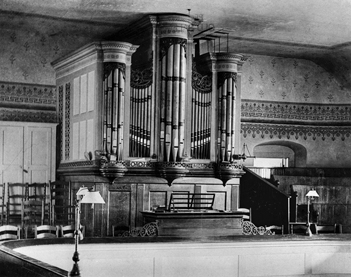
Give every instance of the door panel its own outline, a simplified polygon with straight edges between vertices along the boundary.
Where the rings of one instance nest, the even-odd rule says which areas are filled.
[[[26,146],[25,151],[25,162],[27,162],[26,167],[28,171],[26,182],[30,183],[39,182],[48,182],[50,178],[51,170],[51,162],[52,158],[51,155],[52,151],[51,138],[51,128],[44,128],[28,127],[27,136]]]
[[[0,176],[1,183],[10,182],[15,182],[22,183],[23,181],[24,168],[23,157],[23,140],[24,134],[23,127],[19,126],[0,126],[0,168],[1,178]]]

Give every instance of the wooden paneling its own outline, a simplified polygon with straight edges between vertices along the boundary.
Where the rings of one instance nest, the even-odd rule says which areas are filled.
[[[108,218],[107,223],[107,233],[110,234],[112,226],[116,226],[117,228],[122,229],[128,227],[135,226],[135,222],[131,221],[136,217],[134,213],[136,209],[136,195],[131,193],[133,192],[132,185],[126,184],[121,186],[112,186],[108,192],[108,201],[107,214]]]
[[[231,186],[213,185],[205,185],[207,186],[202,186],[202,191],[200,192],[207,193],[213,193],[215,194],[215,198],[214,202],[213,209],[224,210],[230,210],[232,209],[230,201],[231,197]]]
[[[10,182],[23,182],[23,162],[24,164],[23,155],[23,131],[24,133],[23,127],[19,126],[9,126],[0,126],[0,130],[1,134],[0,139],[0,154],[1,158],[0,162],[1,178],[1,183]]]

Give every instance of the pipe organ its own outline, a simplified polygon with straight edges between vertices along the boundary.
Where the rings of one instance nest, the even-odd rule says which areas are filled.
[[[210,159],[210,152],[211,130],[211,113],[212,105],[211,107],[212,93],[212,79],[211,74],[207,75],[203,75],[197,71],[196,67],[193,65],[192,78],[192,103],[191,126],[191,157],[198,159]]]
[[[62,179],[71,180],[78,186],[84,183],[90,183],[107,199],[108,207],[96,211],[97,217],[92,220],[97,224],[92,227],[94,231],[105,233],[115,221],[109,217],[115,208],[108,203],[124,203],[124,197],[113,199],[119,195],[126,193],[136,201],[148,199],[148,204],[129,202],[124,207],[131,207],[128,213],[137,212],[121,218],[132,221],[134,225],[141,225],[139,210],[151,204],[152,201],[167,203],[168,191],[160,194],[156,193],[165,183],[170,186],[178,180],[189,182],[186,186],[197,192],[205,192],[206,188],[193,183],[213,183],[214,178],[224,185],[220,190],[225,193],[223,208],[237,207],[239,179],[243,172],[241,163],[233,159],[233,154],[240,154],[240,69],[245,60],[244,55],[229,53],[206,53],[202,55],[195,53],[193,35],[199,22],[189,15],[175,14],[160,14],[147,16],[116,35],[116,41],[104,41],[91,43],[53,63],[56,73],[59,102],[58,111],[61,132],[59,145],[62,159],[59,164],[58,173]],[[143,190],[155,191],[155,196],[144,197],[148,194]],[[191,180],[185,181],[181,178],[196,178]],[[185,190],[183,184],[179,190]]]
[[[103,111],[103,150],[110,158],[114,157],[118,161],[122,159],[123,140],[124,98],[125,76],[125,64],[117,63],[104,63],[104,75],[103,86],[104,90]]]
[[[134,157],[151,157],[151,150],[150,148],[151,144],[152,112],[152,101],[154,98],[152,86],[152,69],[147,69],[142,71],[138,70],[132,70],[131,86],[130,107],[130,141],[129,156]]]
[[[235,115],[235,105],[236,83],[236,73],[220,72],[218,78],[218,112],[218,141],[220,141],[219,149],[219,160],[224,161],[231,161],[234,153],[235,137],[234,138]]]

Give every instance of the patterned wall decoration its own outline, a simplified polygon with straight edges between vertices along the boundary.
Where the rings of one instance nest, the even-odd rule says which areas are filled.
[[[65,126],[65,160],[69,160],[70,158],[70,125],[71,117],[70,113],[71,97],[71,85],[70,83],[66,83],[65,88],[65,118],[64,122]]]
[[[23,14],[23,16],[12,16],[11,13],[2,13],[0,20],[1,31],[0,34],[0,50],[1,54],[0,59],[0,81],[17,82],[36,84],[55,85],[55,72],[51,64],[55,60],[67,54],[92,41],[92,39],[99,40],[116,32],[115,24],[90,23],[85,21],[64,20],[56,18],[37,16],[30,14]]]
[[[54,86],[37,85],[18,83],[0,82],[0,97],[1,105],[6,104],[4,103],[11,104],[28,104],[43,105],[46,107],[56,108],[56,91]]]
[[[318,138],[325,140],[327,137],[334,141],[337,137],[343,141],[350,137],[351,127],[351,105],[332,105],[295,103],[262,101],[257,101],[243,100],[241,106],[242,123],[241,130],[243,137],[245,138],[251,135],[253,138],[270,139],[301,139],[305,140],[310,139],[316,140]]]
[[[334,141],[339,138],[343,141],[351,136],[351,127],[316,126],[289,125],[277,124],[255,123],[248,123],[242,122],[241,127],[241,132],[243,137],[246,138],[250,136],[253,138],[262,139],[301,139],[305,140],[310,139],[315,140],[318,138],[324,140],[328,138]]]
[[[44,122],[53,123],[57,122],[56,113],[56,91],[54,86],[37,85],[18,83],[4,82],[0,82],[0,120],[7,121],[39,122]]]
[[[58,128],[58,132],[60,140],[59,142],[60,144],[60,161],[62,160],[64,156],[63,153],[63,145],[64,137],[63,133],[64,127],[63,129],[63,125],[64,103],[64,90],[63,85],[62,85],[58,87],[58,102],[59,100],[58,107],[58,124],[59,122]]]
[[[274,121],[280,120],[291,121],[307,121],[323,123],[330,122],[344,123],[350,125],[351,125],[351,105],[341,104],[336,105],[330,104],[322,105],[324,104],[313,104],[295,103],[283,102],[261,101],[242,100],[241,107],[242,121],[248,121],[255,119]]]
[[[245,63],[242,68],[242,98],[250,100],[259,99],[269,101],[280,101],[300,103],[316,103],[333,104],[350,102],[351,98],[351,94],[349,90],[345,89],[332,75],[321,67],[309,60],[273,57],[257,55],[251,55],[249,62]]]

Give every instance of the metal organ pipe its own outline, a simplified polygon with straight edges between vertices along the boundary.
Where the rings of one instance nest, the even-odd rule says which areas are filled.
[[[162,82],[161,87],[162,91],[161,102],[161,146],[164,150],[164,161],[178,161],[183,154],[184,146],[184,139],[185,103],[186,73],[185,40],[174,38],[170,39],[164,39],[162,43],[164,56],[163,54],[161,61]]]
[[[219,72],[220,79],[218,91],[219,97],[218,101],[220,109],[219,113],[220,119],[220,124],[219,128],[220,132],[220,161],[231,161],[231,158],[234,153],[234,146],[235,140],[234,136],[235,116],[235,92],[236,73]]]
[[[124,100],[124,94],[125,80],[124,76],[125,72],[125,66],[122,64],[115,63],[107,65],[105,70],[104,91],[104,113],[103,136],[103,144],[104,150],[108,156],[112,156],[114,160],[115,159],[120,160],[121,158],[123,147],[123,118],[124,110],[123,106]]]
[[[131,101],[131,116],[130,114],[131,122],[130,147],[129,152],[130,156],[135,157],[150,157],[150,148],[151,142],[150,140],[151,132],[152,110],[151,112],[152,90],[152,85],[151,77],[149,73],[152,72],[150,69],[146,69],[143,71],[134,70],[132,75],[134,78],[132,81],[131,90],[132,92],[130,97]]]
[[[211,119],[211,103],[212,93],[211,89],[212,85],[211,80],[207,75],[203,76],[197,72],[194,66],[192,77],[192,117],[191,132],[191,157],[195,159],[208,159],[210,154],[210,139]]]
[[[180,107],[179,116],[179,155],[183,156],[184,152],[184,148],[185,130],[185,103],[186,81],[186,67],[187,69],[186,58],[185,47],[180,47],[180,80],[179,89],[180,87],[179,98]]]

